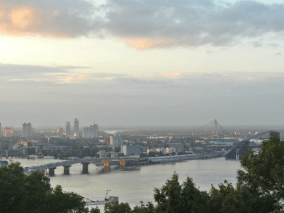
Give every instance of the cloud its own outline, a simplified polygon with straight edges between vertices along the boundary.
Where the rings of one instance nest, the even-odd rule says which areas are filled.
[[[274,48],[280,47],[279,46],[279,44],[275,43],[271,43],[269,44],[268,45]]]
[[[92,3],[82,0],[63,0],[59,1],[53,0],[40,0],[42,1],[32,0],[27,1],[19,0],[2,0],[0,3],[0,34],[4,35],[27,36],[39,35],[41,36],[55,38],[72,38],[80,36],[86,36],[91,32],[95,33],[97,28],[96,25],[98,21],[94,18],[97,12],[96,9]]]
[[[1,124],[19,126],[26,120],[32,122],[33,126],[61,125],[77,116],[87,126],[95,119],[100,125],[107,124],[132,124],[136,125],[143,124],[153,124],[157,125],[168,124],[196,124],[195,122],[205,123],[215,118],[224,119],[222,123],[249,123],[268,123],[263,120],[271,122],[277,118],[281,124],[283,115],[283,102],[281,98],[284,94],[284,72],[254,73],[229,72],[203,73],[197,72],[142,75],[133,75],[110,73],[75,72],[56,67],[10,65],[0,64],[0,90],[4,91],[0,95],[0,108],[6,111],[1,118]]]
[[[252,43],[255,48],[258,48],[263,46],[263,44],[257,41],[256,41]]]
[[[125,40],[128,46],[136,48],[141,50],[150,49],[158,47],[165,47],[172,46],[176,45],[176,43],[170,40],[163,39],[159,39],[143,38],[129,38]]]
[[[108,0],[104,5],[96,5],[94,0],[63,0],[59,1],[53,0],[31,0],[27,1],[19,0],[2,0],[0,3],[0,33],[7,35],[38,35],[47,37],[64,38],[74,38],[82,36],[109,37],[114,37],[125,40],[127,45],[142,50],[146,49],[174,47],[181,46],[190,47],[194,47],[206,45],[217,46],[231,46],[237,44],[243,39],[256,39],[270,33],[279,35],[281,37],[284,30],[283,21],[284,23],[284,4],[265,4],[254,1],[238,1],[235,3],[218,2],[210,0],[167,0],[163,1],[157,0]]]
[[[279,52],[275,54],[273,55],[275,56],[281,56],[282,54],[283,53]]]
[[[56,73],[67,73],[68,71],[64,69],[55,67],[40,66],[22,65],[4,64],[0,64],[0,73],[2,77],[5,76],[28,76],[32,75],[32,76],[41,74]]]
[[[46,81],[50,81],[54,83],[64,84],[65,83],[69,84],[72,83],[76,83],[80,82],[85,79],[86,75],[82,73],[73,73],[68,70],[77,69],[83,69],[87,67],[74,67],[70,66],[64,67],[54,67],[40,66],[20,65],[4,64],[0,64],[0,75],[1,75],[0,79],[7,81],[28,81],[28,82],[32,81],[41,82]]]
[[[220,5],[211,0],[195,1],[153,1],[147,0],[135,1],[109,0],[106,7],[110,10],[106,14],[107,21],[105,30],[110,34],[117,36],[128,38],[141,38],[156,39],[171,41],[166,47],[171,46],[200,46],[204,45],[221,46],[229,46],[238,43],[241,39],[248,38],[257,38],[268,33],[276,33],[283,32],[284,27],[278,25],[284,20],[283,14],[284,10],[284,4],[274,5],[267,5],[252,1],[242,1],[232,4]],[[157,46],[149,46],[149,48],[153,48]]]
[[[93,86],[93,83],[96,82],[96,85],[107,85],[111,84],[115,85],[118,84],[143,86],[147,85],[151,87],[157,85],[159,88],[161,85],[166,86],[173,85],[177,86],[198,85],[205,83],[215,84],[218,85],[219,83],[224,81],[229,82],[233,82],[241,84],[250,83],[254,81],[258,83],[268,81],[282,81],[284,77],[284,74],[280,73],[263,73],[265,72],[255,73],[229,72],[208,73],[194,72],[180,73],[182,72],[159,74],[137,75],[123,74],[107,73],[85,72],[80,71],[73,72],[70,70],[77,69],[83,69],[86,67],[74,67],[70,66],[64,67],[54,67],[40,66],[22,65],[0,64],[0,73],[2,82],[15,81],[26,81],[30,83],[31,81],[40,82],[38,81],[49,82],[53,84],[81,84]],[[280,51],[277,55],[281,55]]]

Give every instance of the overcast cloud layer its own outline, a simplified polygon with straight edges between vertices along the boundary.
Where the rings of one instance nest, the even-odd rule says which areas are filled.
[[[136,48],[143,49],[159,47],[180,46],[200,46],[204,45],[221,46],[233,45],[245,38],[258,38],[263,35],[271,33],[283,38],[284,24],[284,4],[278,4],[268,5],[252,1],[242,1],[232,4],[224,2],[220,3],[210,0],[108,0],[106,4],[96,6],[95,1],[88,0],[40,0],[2,0],[0,3],[0,33],[7,35],[38,35],[42,36],[63,38],[68,37],[74,38],[82,36],[109,37],[113,37],[125,40],[128,45]]]
[[[62,68],[37,67],[9,65],[0,65],[0,90],[5,92],[0,92],[0,107],[3,112],[1,118],[2,126],[19,126],[24,122],[30,122],[35,126],[49,126],[53,125],[63,126],[65,121],[71,121],[77,116],[80,120],[81,125],[90,125],[93,120],[102,125],[198,125],[205,124],[217,118],[221,124],[283,124],[284,73],[278,73],[176,73],[160,75],[132,75],[97,73],[86,73],[83,68],[80,72],[74,73],[72,67]]]

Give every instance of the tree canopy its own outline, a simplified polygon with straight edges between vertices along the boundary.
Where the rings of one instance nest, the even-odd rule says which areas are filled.
[[[85,204],[81,196],[72,192],[63,192],[61,186],[57,186],[53,189],[50,184],[49,178],[37,171],[33,172],[29,175],[24,175],[23,169],[18,162],[16,163],[12,163],[7,167],[0,167],[0,207],[1,213],[21,212],[22,213],[61,213],[76,212],[81,213],[88,212],[88,208],[85,208]]]

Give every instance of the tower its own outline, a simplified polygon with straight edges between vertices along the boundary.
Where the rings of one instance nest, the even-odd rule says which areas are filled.
[[[27,138],[27,137],[31,137],[32,135],[32,127],[30,123],[25,123],[23,124],[22,125],[22,131],[23,129],[22,137]]]
[[[99,138],[98,131],[98,124],[96,124],[93,122],[94,123],[90,126],[93,130],[93,137],[97,138],[98,136]]]
[[[65,134],[66,136],[70,136],[71,134],[70,126],[70,122],[66,122],[65,125]]]
[[[218,141],[219,138],[218,134],[218,130],[217,126],[218,124],[216,118],[214,121],[213,134],[213,138],[216,137]]]
[[[79,137],[79,121],[76,117],[73,122],[74,134],[75,137]]]

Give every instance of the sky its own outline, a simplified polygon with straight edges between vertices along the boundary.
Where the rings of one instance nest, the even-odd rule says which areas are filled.
[[[0,0],[0,121],[3,126],[20,126],[25,122],[31,122],[33,126],[63,126],[66,121],[72,122],[73,118],[79,118],[81,127],[89,125],[94,121],[103,126],[109,125],[126,126],[205,125],[216,118],[221,125],[284,125],[284,62],[283,58],[284,32],[284,0],[264,1],[193,0]]]

